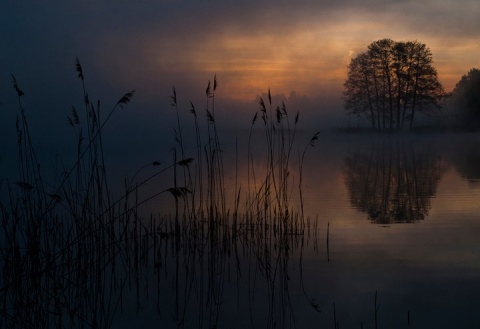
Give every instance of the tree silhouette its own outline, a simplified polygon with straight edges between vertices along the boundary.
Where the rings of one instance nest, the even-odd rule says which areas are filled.
[[[452,93],[451,100],[451,104],[454,107],[455,111],[463,117],[464,124],[468,126],[480,126],[480,70],[476,68],[472,68],[469,72],[460,79]]]
[[[351,114],[368,119],[372,128],[383,129],[403,129],[406,123],[412,128],[416,113],[440,108],[440,102],[445,94],[442,86],[437,77],[437,72],[433,65],[432,53],[426,45],[417,41],[396,42],[390,39],[381,39],[369,45],[367,51],[359,54],[351,59],[348,69],[348,74],[344,86],[343,96],[346,110]]]
[[[412,144],[406,144],[401,141],[391,142],[382,141],[371,145],[370,150],[366,152],[357,152],[345,158],[344,179],[349,192],[350,203],[353,207],[367,214],[370,221],[377,224],[408,223],[424,219],[428,214],[430,207],[430,200],[435,194],[438,183],[446,167],[444,161],[428,154],[415,151]]]

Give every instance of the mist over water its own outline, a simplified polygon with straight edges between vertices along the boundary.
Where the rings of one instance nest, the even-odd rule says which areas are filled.
[[[298,128],[292,129],[295,112],[288,113],[291,127],[282,134],[281,125],[266,129],[261,118],[253,125],[217,111],[218,141],[211,152],[213,124],[207,121],[200,127],[201,145],[197,146],[193,114],[183,109],[180,115],[184,151],[178,147],[179,132],[172,107],[144,123],[133,120],[128,106],[120,112],[104,135],[105,165],[112,200],[122,197],[127,189],[142,183],[142,188],[134,191],[129,198],[142,204],[126,210],[134,217],[120,217],[104,224],[95,217],[90,224],[100,231],[82,231],[79,220],[65,218],[62,225],[45,235],[59,250],[55,259],[58,264],[51,275],[61,281],[66,292],[59,300],[67,309],[76,306],[70,325],[74,328],[94,298],[98,301],[94,315],[86,321],[101,321],[103,327],[127,327],[134,325],[173,327],[289,327],[305,328],[330,326],[333,315],[342,326],[373,326],[374,319],[388,328],[403,328],[410,321],[421,328],[462,322],[466,325],[480,321],[476,316],[480,251],[477,241],[480,225],[478,156],[480,140],[477,134],[352,134],[324,129],[312,145],[316,122],[301,125],[308,117],[300,113]],[[221,181],[225,189],[219,200],[210,200],[219,208],[224,201],[226,216],[216,225],[209,224],[212,217],[190,217],[182,215],[180,225],[175,222],[177,210],[188,211],[187,202],[175,193],[181,166],[174,176],[171,169],[143,184],[144,180],[163,168],[174,168],[181,157],[193,159],[189,166],[194,173],[202,158],[206,163],[220,154],[222,161]],[[51,145],[43,143],[47,135],[40,134],[42,140],[33,139],[46,180],[52,182],[75,162],[76,153],[67,138]],[[9,181],[17,193],[26,188],[14,175],[3,171],[3,188]],[[7,290],[29,287],[29,283],[13,282],[7,271],[3,278]],[[211,185],[195,190],[196,195],[204,196],[196,201],[209,203]],[[75,300],[80,278],[86,279],[88,293]],[[18,171],[16,159],[12,156],[0,160],[14,171]],[[28,296],[19,295],[17,300],[6,299],[5,305],[19,307],[17,303]],[[283,141],[294,137],[292,148],[280,152]],[[4,238],[14,230],[4,216]],[[4,240],[3,251],[16,244],[14,237]],[[91,264],[71,263],[88,256],[96,260]],[[73,241],[64,225],[81,234]],[[19,255],[30,261],[28,238],[26,248]],[[2,266],[12,264],[14,257],[4,255]],[[375,294],[381,307],[375,317]],[[259,104],[252,102],[252,120]],[[282,154],[290,154],[288,164],[283,162]],[[63,317],[53,316],[51,321],[66,321]],[[74,249],[63,246],[61,241],[75,245]],[[277,162],[268,162],[272,151]],[[40,250],[48,251],[48,245],[40,244]],[[1,199],[8,200],[5,187]],[[35,126],[30,133],[34,136],[39,128]],[[63,276],[62,271],[79,274]],[[287,217],[275,217],[284,211]],[[31,236],[26,225],[25,237]],[[38,284],[42,291],[50,289]],[[40,305],[49,309],[48,302]],[[104,233],[101,225],[109,227]]]
[[[262,327],[284,322],[285,327],[307,328],[314,324],[320,327],[329,326],[332,320],[334,302],[337,319],[343,326],[354,327],[363,322],[364,326],[373,326],[375,292],[381,307],[377,317],[380,325],[392,328],[405,328],[409,315],[411,323],[421,327],[438,326],[463,320],[465,325],[478,322],[474,309],[479,305],[475,293],[480,288],[475,279],[480,271],[478,259],[479,249],[476,237],[480,230],[478,198],[480,191],[476,185],[476,172],[464,169],[478,151],[479,140],[477,135],[426,135],[418,134],[384,135],[356,135],[325,133],[307,154],[303,169],[303,203],[308,222],[305,234],[301,240],[293,240],[281,275],[288,275],[288,283],[271,289],[268,273],[262,270],[264,264],[257,263],[248,256],[249,243],[238,247],[244,250],[239,256],[225,259],[227,268],[223,290],[223,302],[219,315],[219,327],[228,326],[240,327],[247,326]],[[228,205],[234,208],[235,184],[242,185],[242,192],[247,190],[244,141],[246,134],[239,134],[235,139],[238,143],[238,153],[230,152],[234,144],[225,143],[225,177]],[[297,161],[293,160],[290,205],[295,212],[299,209]],[[173,207],[170,195],[147,206],[154,211]],[[261,148],[259,141],[255,146],[257,173],[264,164]],[[186,321],[194,326],[198,310],[194,307],[187,310]],[[311,131],[303,131],[298,138],[307,141]],[[258,130],[254,137],[258,141],[264,135]],[[243,193],[239,204],[245,201]],[[239,176],[236,181],[235,170]],[[328,233],[328,250],[326,243]]]
[[[346,115],[342,92],[350,61],[375,40],[386,38],[423,41],[433,51],[433,64],[446,91],[450,93],[463,74],[479,64],[479,6],[475,1],[429,0],[420,2],[378,1],[254,1],[232,2],[136,1],[71,3],[57,0],[44,2],[6,0],[0,12],[0,268],[0,327],[95,328],[161,327],[166,328],[427,328],[480,327],[480,242],[480,138],[478,133],[371,133],[367,116]],[[426,127],[449,116],[448,109],[442,113],[415,115],[415,127]]]

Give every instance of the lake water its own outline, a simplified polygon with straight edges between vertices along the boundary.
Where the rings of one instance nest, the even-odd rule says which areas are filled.
[[[330,315],[324,324],[328,325],[331,318],[331,304],[335,301],[338,315],[346,328],[358,327],[361,320],[368,327],[373,327],[374,305],[374,293],[378,292],[378,327],[393,328],[406,328],[409,313],[411,327],[421,328],[476,327],[479,323],[478,309],[479,304],[480,244],[478,239],[480,226],[479,146],[478,139],[466,139],[456,136],[410,136],[401,138],[357,138],[353,144],[349,143],[344,153],[319,167],[317,179],[313,179],[308,193],[311,197],[311,207],[319,216],[320,228],[330,222],[330,261],[325,267],[325,255],[312,256],[304,275],[316,289]]]
[[[261,174],[266,165],[264,149],[260,142],[252,143],[250,164],[258,177],[253,181],[248,163],[247,137],[225,143],[224,164],[225,205],[230,209],[229,221],[212,230],[202,224],[194,229],[189,221],[184,221],[182,238],[173,237],[174,198],[168,192],[142,206],[146,215],[142,225],[152,228],[148,237],[139,239],[134,258],[128,261],[128,253],[119,252],[117,264],[107,262],[108,274],[103,276],[110,298],[101,300],[111,322],[105,323],[115,328],[150,327],[173,328],[335,328],[335,323],[342,328],[472,328],[480,326],[480,149],[480,136],[472,134],[422,135],[321,134],[314,147],[307,150],[302,167],[301,197],[299,192],[300,174],[299,159],[313,132],[302,132],[297,137],[301,146],[293,148],[285,190],[291,223],[269,222],[264,225],[248,221],[242,214],[247,206],[247,191],[262,188]],[[169,176],[148,183],[140,199],[173,185]],[[240,190],[238,223],[232,228],[233,212],[237,190]],[[261,132],[253,140],[262,140]]]
[[[428,328],[475,327],[480,325],[480,240],[480,137],[473,135],[356,135],[322,134],[313,149],[309,149],[304,162],[302,192],[305,212],[309,219],[304,236],[292,236],[286,246],[275,240],[238,240],[218,262],[216,270],[209,271],[207,258],[212,256],[206,250],[203,261],[191,255],[182,255],[180,271],[191,271],[198,274],[181,274],[181,295],[185,317],[185,327],[247,328],[251,327],[332,328],[335,317],[342,328],[375,328],[375,318],[379,328]],[[148,326],[155,323],[175,327],[173,304],[164,303],[169,312],[138,320]],[[235,181],[233,171],[246,172],[245,166],[226,161],[226,181],[227,191],[233,195]],[[299,210],[299,201],[295,191],[299,173],[293,178],[290,206]],[[169,278],[166,274],[164,285],[168,291]],[[174,281],[170,276],[171,294]],[[172,256],[171,263],[179,260]],[[206,275],[213,276],[210,283]],[[271,268],[265,265],[268,258]],[[212,282],[221,287],[211,287]],[[162,207],[168,207],[168,199]],[[258,161],[260,167],[265,163]]]

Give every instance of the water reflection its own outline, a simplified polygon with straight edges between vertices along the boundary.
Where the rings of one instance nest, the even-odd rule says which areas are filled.
[[[128,211],[117,214],[113,211],[107,218],[85,217],[73,220],[63,217],[42,218],[35,222],[22,213],[18,219],[8,221],[4,204],[0,202],[2,224],[0,228],[0,327],[85,328],[136,328],[140,323],[165,328],[217,328],[239,323],[239,327],[274,328],[289,328],[295,326],[294,303],[290,294],[296,293],[295,305],[319,313],[319,306],[314,296],[303,287],[302,274],[304,245],[317,245],[317,222],[303,219],[297,214],[273,214],[253,221],[246,215],[229,215],[219,218],[183,218],[177,222],[170,216],[153,216],[149,219],[139,217],[136,209],[125,205]]]
[[[414,142],[401,139],[391,140],[392,139],[372,141],[365,149],[354,152],[345,157],[345,169],[344,173],[345,181],[349,194],[349,199],[351,206],[367,214],[370,221],[377,224],[404,223],[410,223],[425,219],[428,215],[430,208],[430,199],[435,195],[438,184],[447,167],[446,163],[440,155],[433,152],[416,149]]]
[[[456,172],[469,179],[477,177],[478,144],[453,140],[447,144],[432,140],[356,138],[354,146],[348,135],[340,140],[320,141],[305,168],[305,213],[319,213],[318,217],[304,217],[298,212],[293,188],[289,188],[288,206],[281,212],[277,202],[266,203],[261,193],[249,211],[199,217],[182,216],[184,197],[178,197],[179,220],[172,215],[141,216],[132,197],[99,218],[92,211],[104,213],[104,209],[87,199],[88,211],[74,217],[48,216],[39,220],[30,214],[29,200],[35,200],[37,190],[16,184],[0,183],[0,191],[20,195],[19,203],[10,202],[8,196],[0,201],[0,327],[128,328],[133,327],[194,328],[328,328],[335,318],[335,326],[374,328],[375,310],[379,304],[378,323],[381,328],[406,328],[409,315],[416,327],[440,327],[446,323],[467,325],[478,308],[480,262],[478,193],[468,188]],[[415,222],[431,217],[420,225],[393,225],[389,230],[375,229],[364,218],[364,212],[373,223]],[[238,184],[248,189],[248,180],[240,180],[247,166],[238,163]],[[225,186],[235,186],[237,176],[225,170]],[[165,193],[170,208],[175,209],[174,195]],[[254,162],[258,178],[263,162]],[[225,158],[226,168],[237,168]],[[447,160],[456,170],[448,170]],[[289,178],[297,177],[292,169]]]
[[[476,186],[480,185],[480,141],[476,140],[468,140],[456,144],[454,153],[451,157],[451,161],[458,173],[472,185]]]

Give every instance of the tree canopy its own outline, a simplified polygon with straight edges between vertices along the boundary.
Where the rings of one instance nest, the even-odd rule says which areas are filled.
[[[383,39],[371,43],[366,51],[352,58],[348,68],[348,75],[344,85],[343,99],[348,113],[361,117],[367,118],[372,128],[381,129],[403,129],[407,123],[411,129],[416,113],[439,109],[441,100],[445,94],[442,86],[438,79],[436,70],[433,66],[433,60],[431,51],[426,45],[417,41],[396,42],[390,39]]]
[[[467,74],[463,75],[459,82],[456,85],[452,93],[451,100],[451,105],[453,105],[455,111],[464,118],[464,123],[468,125],[480,125],[480,70],[476,68],[472,68]]]

